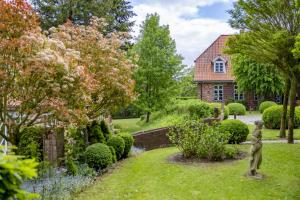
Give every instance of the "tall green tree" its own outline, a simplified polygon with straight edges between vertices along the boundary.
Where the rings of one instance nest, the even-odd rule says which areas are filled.
[[[109,33],[115,31],[128,32],[134,24],[134,22],[129,20],[136,14],[132,11],[132,7],[129,1],[123,0],[33,0],[31,1],[34,6],[41,19],[41,25],[43,29],[48,29],[53,26],[56,27],[59,25],[64,24],[69,18],[73,23],[83,25],[88,25],[91,17],[94,16],[105,19],[108,24],[106,32]]]
[[[266,1],[258,0],[238,0],[235,4],[233,9],[229,12],[231,15],[230,25],[234,28],[245,30],[242,34],[233,36],[228,42],[229,49],[226,52],[230,54],[242,54],[252,59],[262,63],[268,63],[272,64],[283,74],[285,81],[285,90],[284,107],[285,109],[282,115],[281,132],[285,135],[285,125],[287,104],[289,99],[290,106],[288,142],[292,144],[294,140],[293,135],[296,100],[297,73],[300,73],[298,61],[293,55],[292,50],[295,44],[296,38],[300,31],[300,23],[299,0],[270,0]]]
[[[266,94],[270,94],[277,95],[282,94],[284,87],[284,80],[282,76],[277,68],[270,64],[263,64],[259,63],[254,60],[250,59],[243,55],[240,54],[233,56],[232,61],[233,73],[237,81],[238,87],[241,91],[255,91],[257,95],[262,96]]]
[[[152,112],[163,108],[166,104],[170,102],[171,98],[177,95],[176,90],[177,83],[176,79],[182,67],[182,57],[176,53],[176,46],[175,42],[170,35],[169,27],[164,25],[162,26],[159,25],[159,14],[149,14],[146,18],[141,27],[141,30],[137,42],[133,48],[133,52],[138,56],[136,63],[138,66],[135,71],[134,76],[136,83],[136,87],[135,89],[138,94],[137,105],[145,110],[147,114],[146,120],[148,123]]]
[[[180,76],[178,81],[179,97],[187,97],[196,98],[197,96],[197,85],[194,81],[194,70],[195,72],[193,65],[192,67],[184,68],[182,71],[182,75]]]

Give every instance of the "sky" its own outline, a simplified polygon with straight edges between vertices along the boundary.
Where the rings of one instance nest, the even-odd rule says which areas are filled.
[[[144,21],[147,14],[157,12],[160,16],[160,21],[161,25],[169,25],[171,36],[176,42],[178,53],[184,57],[183,63],[189,66],[193,65],[195,59],[221,34],[228,34],[237,33],[238,31],[231,28],[228,23],[229,16],[226,11],[232,8],[233,2],[236,0],[132,0],[133,10],[137,15],[132,19],[135,21],[135,25],[133,29],[133,35],[136,36],[139,34],[140,24]]]

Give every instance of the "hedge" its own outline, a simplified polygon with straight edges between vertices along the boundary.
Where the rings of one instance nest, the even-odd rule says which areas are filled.
[[[259,110],[261,114],[262,113],[265,112],[263,111],[270,107],[278,104],[274,103],[276,102],[270,101],[266,101],[262,102],[259,106]]]
[[[229,143],[234,144],[238,144],[245,141],[249,133],[249,129],[247,125],[241,121],[239,120],[233,119],[229,119],[221,122],[220,128],[221,132],[229,132],[230,134],[228,141]]]
[[[237,115],[245,115],[246,113],[246,108],[243,104],[237,103],[230,103],[227,105],[229,109],[229,114],[232,115],[236,114]]]

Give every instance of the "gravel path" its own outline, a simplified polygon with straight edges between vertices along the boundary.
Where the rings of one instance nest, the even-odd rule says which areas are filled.
[[[287,140],[279,139],[281,140],[263,140],[262,142],[266,144],[282,143],[287,143]],[[247,142],[243,142],[240,144],[251,144],[251,142],[249,141],[245,141]],[[300,140],[294,140],[294,143],[300,143]]]
[[[237,116],[237,120],[238,119],[242,121],[247,124],[254,124],[255,121],[260,120],[262,119],[262,115],[260,114],[254,114],[252,115],[245,115]],[[231,115],[230,114],[229,119],[234,119],[234,117],[235,116]]]

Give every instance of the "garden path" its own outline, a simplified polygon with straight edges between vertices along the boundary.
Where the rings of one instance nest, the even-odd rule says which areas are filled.
[[[237,120],[238,119],[242,121],[247,124],[254,124],[255,121],[260,120],[262,119],[262,115],[260,114],[248,114],[246,115],[241,115],[237,116]],[[235,116],[231,115],[230,114],[229,119],[234,119],[234,117]]]

